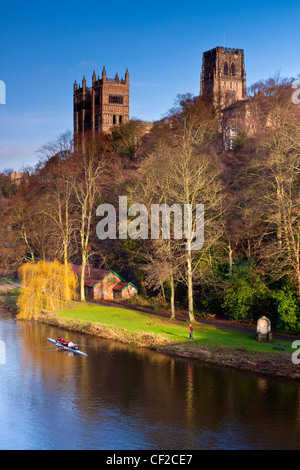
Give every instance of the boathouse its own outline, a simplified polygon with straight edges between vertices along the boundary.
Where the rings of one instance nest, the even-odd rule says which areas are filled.
[[[135,296],[138,292],[137,287],[132,283],[125,280],[118,274],[112,270],[109,270],[94,268],[87,266],[85,269],[85,295],[87,299],[102,300],[114,300],[127,299]],[[72,265],[72,269],[78,275],[79,279],[81,275],[81,265]]]

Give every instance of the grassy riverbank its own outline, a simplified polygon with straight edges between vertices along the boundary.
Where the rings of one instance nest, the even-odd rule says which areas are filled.
[[[256,342],[254,332],[247,333],[231,328],[225,328],[221,324],[215,326],[207,324],[203,321],[194,323],[194,341],[189,341],[189,325],[187,321],[173,320],[162,315],[113,306],[107,306],[90,302],[72,302],[68,308],[56,313],[43,313],[38,320],[61,328],[66,330],[79,332],[134,345],[138,347],[146,347],[166,354],[199,360],[206,363],[229,367],[247,371],[295,379],[300,379],[300,365],[294,365],[291,360],[291,356],[294,351],[291,347],[292,341],[275,340],[270,343]],[[11,311],[16,313],[20,286],[9,279],[2,279],[0,283],[0,304]],[[286,350],[274,349],[279,346],[283,346]]]
[[[70,307],[56,314],[44,314],[41,321],[72,331],[76,331],[126,343],[132,344],[139,347],[147,347],[166,354],[188,358],[196,359],[212,364],[232,367],[250,372],[256,372],[289,378],[300,379],[300,366],[294,365],[291,360],[292,349],[290,341],[275,340],[269,343],[257,342],[253,333],[244,333],[240,331],[194,322],[194,341],[189,341],[189,332],[188,323],[180,320],[174,320],[158,315],[117,307],[100,305],[95,303],[89,303],[73,302]],[[280,345],[285,347],[284,351],[272,348]]]
[[[62,311],[57,314],[58,319],[64,321],[84,325],[88,324],[96,326],[100,325],[105,328],[112,328],[117,332],[127,332],[129,338],[131,334],[139,335],[144,335],[146,334],[160,338],[165,343],[186,343],[189,337],[189,323],[162,317],[157,315],[123,308],[108,306],[104,306],[87,302],[83,304],[79,302],[73,302],[71,307]],[[222,329],[214,326],[194,323],[194,345],[208,346],[213,347],[224,347],[254,351],[261,351],[270,352],[274,343],[267,343],[257,342],[252,334],[243,333],[235,330]],[[279,342],[284,345],[289,349],[291,344],[288,342]]]

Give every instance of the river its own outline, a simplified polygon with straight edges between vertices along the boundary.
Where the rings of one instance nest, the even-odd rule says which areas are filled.
[[[300,383],[245,373],[234,370],[204,365],[194,361],[170,357],[147,350],[134,348],[126,345],[89,336],[68,333],[60,329],[30,321],[16,321],[11,314],[0,311],[0,338],[2,346],[2,360],[0,366],[0,449],[34,449],[49,450],[56,449],[155,450],[198,449],[300,449]],[[55,338],[59,335],[73,338],[89,356],[85,357],[61,351],[47,341],[47,337]]]

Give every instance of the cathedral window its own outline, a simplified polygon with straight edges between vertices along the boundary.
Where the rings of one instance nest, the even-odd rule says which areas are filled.
[[[226,61],[224,64],[224,75],[228,75],[228,65]]]
[[[123,96],[117,95],[109,95],[109,103],[112,104],[123,104]]]
[[[233,62],[231,65],[231,75],[234,76],[235,76],[236,72],[235,68],[235,64]]]

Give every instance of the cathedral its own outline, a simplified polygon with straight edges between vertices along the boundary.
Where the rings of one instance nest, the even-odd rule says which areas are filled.
[[[236,110],[238,105],[246,101],[246,78],[243,49],[218,47],[203,53],[200,93],[200,97],[206,101],[211,102],[219,113],[221,118],[225,150],[231,149],[236,135]],[[88,132],[110,132],[116,126],[129,121],[129,74],[127,69],[123,80],[116,74],[114,79],[108,78],[104,66],[101,78],[94,72],[92,78],[92,87],[87,86],[85,76],[80,87],[75,80],[74,87],[74,135],[83,135]]]
[[[206,101],[213,103],[214,107],[218,111],[220,119],[220,130],[223,136],[223,146],[226,151],[233,149],[236,141],[239,120],[245,121],[247,97],[246,86],[246,77],[244,61],[244,53],[243,49],[217,47],[209,51],[203,53],[201,80],[200,89],[200,97]]]

